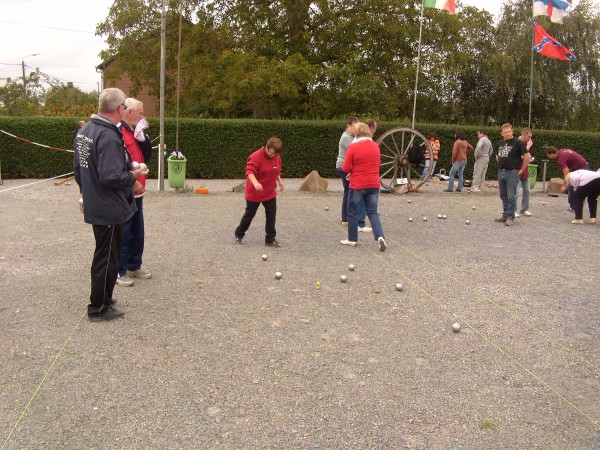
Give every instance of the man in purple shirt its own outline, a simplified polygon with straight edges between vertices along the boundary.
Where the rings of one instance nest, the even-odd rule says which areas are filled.
[[[589,164],[583,157],[573,150],[569,149],[563,149],[557,150],[556,147],[545,145],[544,148],[548,158],[551,159],[556,159],[559,166],[562,170],[564,175],[564,180],[563,185],[561,188],[561,192],[563,193],[567,192],[568,196],[568,201],[570,210],[574,210],[573,201],[574,190],[572,186],[567,186],[567,175],[571,172],[583,169],[590,170]]]

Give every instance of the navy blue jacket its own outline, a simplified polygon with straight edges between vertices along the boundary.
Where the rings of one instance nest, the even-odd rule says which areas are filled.
[[[125,147],[121,133],[113,123],[99,115],[92,115],[91,120],[77,132],[74,142],[74,157],[73,168],[76,179],[83,197],[84,209],[84,222],[94,225],[111,225],[122,224],[128,221],[137,210],[134,199],[133,187],[136,178],[129,172],[131,168],[131,159]]]

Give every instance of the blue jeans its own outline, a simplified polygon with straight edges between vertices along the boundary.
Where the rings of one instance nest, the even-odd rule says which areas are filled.
[[[384,236],[383,230],[377,209],[378,202],[379,188],[370,188],[366,189],[350,189],[348,200],[348,240],[358,242],[358,230],[360,213],[361,207],[366,210],[366,214],[369,218],[375,240]]]
[[[499,169],[498,176],[500,198],[501,198],[503,205],[503,213],[502,217],[507,220],[514,220],[517,206],[517,187],[519,183],[519,179],[518,170],[513,170]]]
[[[468,161],[466,160],[463,161],[458,161],[454,162],[451,168],[449,175],[449,182],[448,189],[453,191],[454,187],[454,177],[458,171],[459,179],[458,186],[458,190],[463,190],[464,174],[464,170]]]
[[[421,178],[425,178],[429,172],[430,160],[428,157],[425,161],[425,166],[422,173]],[[434,175],[435,168],[436,166],[437,160],[434,160],[432,166],[430,178]]]
[[[349,187],[350,181],[346,179],[347,173],[342,170],[338,168],[336,170],[338,175],[342,180],[344,191],[343,195],[342,208],[342,213],[341,218],[342,222],[348,222],[348,197],[350,188]],[[358,226],[363,227],[366,225],[365,218],[366,214],[364,204],[360,206],[358,218],[359,216]]]
[[[520,213],[522,214],[529,209],[530,189],[530,184],[529,179],[525,180],[519,179],[519,183],[522,189],[522,193],[521,208]]]
[[[123,225],[123,230],[121,242],[121,247],[119,269],[119,276],[125,276],[128,270],[140,270],[142,265],[142,256],[144,248],[144,228],[143,205],[143,197],[139,197],[134,199],[137,207],[137,211],[128,222]]]

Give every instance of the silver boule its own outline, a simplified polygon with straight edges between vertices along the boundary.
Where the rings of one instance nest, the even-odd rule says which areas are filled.
[[[472,209],[475,210],[476,210],[476,206],[472,206]]]
[[[265,261],[269,260],[268,259],[268,255],[264,254],[262,256],[262,260]]]
[[[442,215],[440,214],[438,214],[437,217],[438,219],[442,219]]]
[[[456,333],[460,332],[461,328],[461,327],[460,323],[454,323],[452,326],[453,333],[454,332]]]
[[[444,215],[443,214],[442,219],[446,219],[447,217],[448,216]]]
[[[355,270],[355,266],[354,264],[350,264],[348,267],[348,268],[350,271],[354,271]]]
[[[342,283],[346,283],[347,279],[347,276],[345,275],[341,275],[340,280]]]
[[[413,222],[413,218],[412,217],[408,219],[410,221],[408,222]]]
[[[427,217],[424,216],[423,219],[424,223],[425,222],[427,221]]]
[[[467,220],[464,222],[468,225],[471,223],[469,222],[471,221]]]
[[[278,280],[280,280],[282,277],[282,273],[280,272],[276,272],[275,274],[275,278]]]
[[[403,286],[402,283],[398,283],[395,285],[395,289],[398,291],[402,291],[403,290]]]
[[[329,211],[329,207],[325,207],[325,211]]]

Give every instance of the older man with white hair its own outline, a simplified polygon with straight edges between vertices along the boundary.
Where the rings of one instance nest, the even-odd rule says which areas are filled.
[[[133,286],[134,282],[133,278],[142,279],[150,279],[153,274],[142,269],[142,260],[145,239],[143,205],[143,198],[147,176],[143,175],[136,180],[137,192],[135,196],[137,211],[130,220],[124,224],[121,249],[121,254],[117,284],[123,286]],[[134,163],[143,164],[150,160],[152,148],[151,140],[144,131],[148,128],[148,123],[144,117],[143,102],[133,98],[127,98],[125,104],[127,108],[119,125],[118,126],[122,133],[125,145]]]

